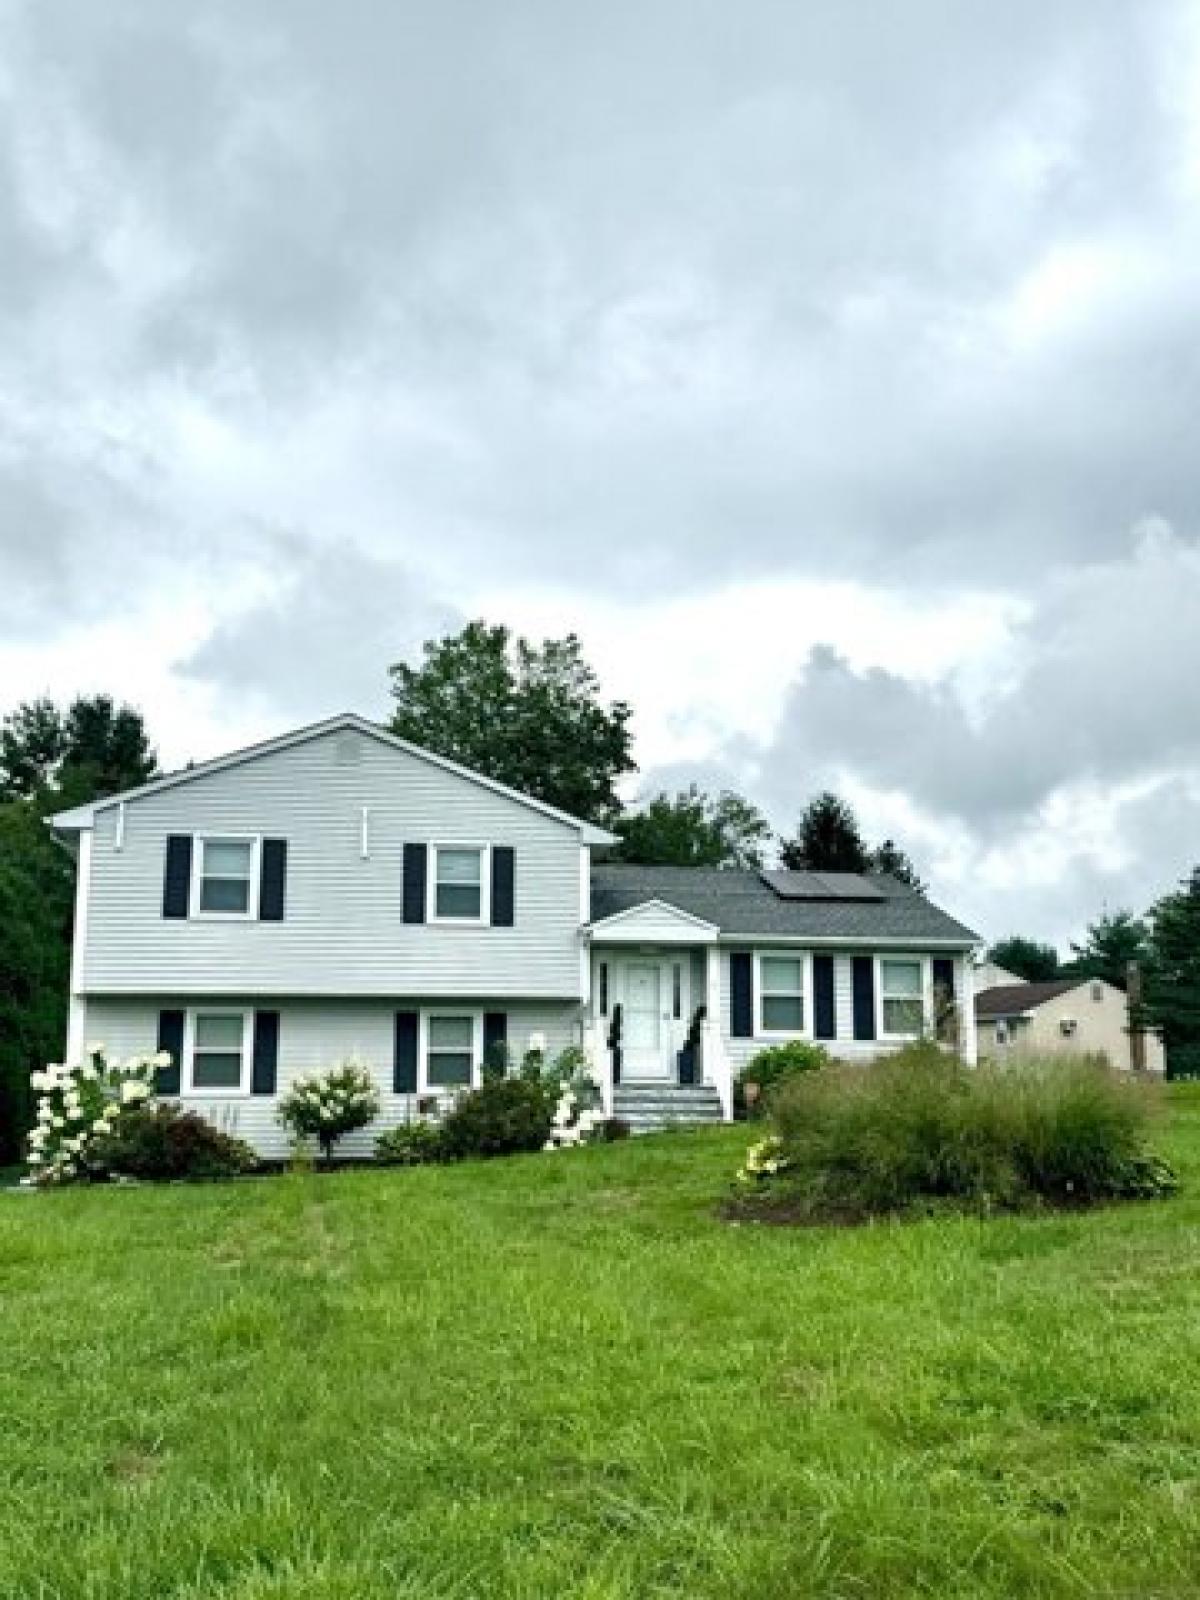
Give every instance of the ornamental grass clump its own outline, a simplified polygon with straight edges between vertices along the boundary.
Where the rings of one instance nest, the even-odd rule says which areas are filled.
[[[799,1077],[781,1087],[770,1108],[774,1133],[769,1166],[760,1153],[739,1174],[739,1188],[752,1204],[802,1220],[855,1220],[940,1207],[986,1212],[1048,1205],[1069,1206],[1166,1194],[1176,1186],[1172,1169],[1149,1149],[1147,1138],[1159,1099],[1159,1086],[1115,1071],[1100,1059],[1049,1056],[970,1068],[931,1042],[922,1042],[867,1066],[838,1065]]]
[[[380,1099],[370,1068],[355,1060],[347,1060],[325,1073],[296,1077],[277,1109],[277,1117],[299,1140],[316,1139],[326,1163],[331,1162],[334,1144],[342,1137],[369,1125],[380,1113]]]
[[[28,1136],[26,1157],[32,1182],[41,1185],[64,1184],[100,1174],[96,1150],[112,1134],[123,1116],[145,1104],[153,1095],[157,1070],[171,1063],[166,1052],[118,1059],[110,1056],[102,1043],[88,1045],[83,1061],[72,1064],[50,1064],[31,1075],[30,1084],[39,1094],[35,1125]]]

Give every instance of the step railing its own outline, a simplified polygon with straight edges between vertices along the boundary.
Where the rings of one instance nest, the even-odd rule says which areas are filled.
[[[725,1050],[718,1022],[706,1017],[701,1026],[701,1065],[702,1081],[711,1085],[716,1091],[721,1104],[722,1120],[732,1123],[734,1112],[733,1075],[732,1064]]]
[[[603,1020],[588,1022],[584,1030],[584,1048],[589,1064],[592,1078],[599,1087],[603,1117],[611,1118],[613,1113],[614,1080],[612,1052],[608,1043],[608,1027]]]

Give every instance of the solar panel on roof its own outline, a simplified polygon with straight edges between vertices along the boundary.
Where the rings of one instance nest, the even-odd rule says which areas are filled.
[[[861,875],[850,873],[820,873],[808,871],[775,870],[760,873],[762,879],[781,899],[823,901],[835,900],[873,902],[887,899],[885,893]]]

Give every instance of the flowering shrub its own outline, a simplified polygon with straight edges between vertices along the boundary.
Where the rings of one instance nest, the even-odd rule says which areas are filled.
[[[300,1139],[316,1138],[327,1162],[331,1157],[334,1143],[344,1135],[367,1126],[380,1112],[380,1100],[371,1072],[363,1063],[349,1059],[326,1073],[298,1077],[280,1103],[277,1113],[279,1120]]]
[[[563,1085],[553,1115],[551,1127],[543,1148],[549,1150],[577,1147],[587,1142],[603,1128],[604,1119],[594,1102],[594,1086],[587,1081],[574,1080]]]
[[[102,1043],[87,1047],[85,1061],[73,1065],[53,1064],[31,1074],[31,1086],[40,1093],[35,1125],[27,1139],[27,1159],[33,1181],[39,1184],[66,1183],[89,1175],[93,1168],[96,1146],[112,1132],[126,1110],[142,1106],[153,1094],[156,1069],[171,1064],[167,1053],[133,1056],[121,1061],[109,1057]]]
[[[777,1136],[769,1136],[749,1148],[742,1167],[736,1175],[737,1182],[744,1186],[758,1188],[788,1168],[790,1164],[785,1152],[782,1140]]]

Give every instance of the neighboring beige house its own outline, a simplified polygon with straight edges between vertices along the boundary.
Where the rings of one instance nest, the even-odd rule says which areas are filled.
[[[977,996],[987,990],[1002,986],[1019,986],[1024,984],[1027,980],[993,962],[986,961],[976,964],[974,970],[974,991]]]
[[[1055,1051],[1074,1053],[1104,1053],[1117,1068],[1133,1068],[1127,997],[1122,990],[1102,980],[1071,977],[1040,983],[1014,981],[976,990],[975,1003],[979,1057],[997,1059],[1010,1052]],[[1160,1037],[1147,1031],[1144,1035],[1145,1070],[1162,1075],[1165,1070],[1165,1053]]]

